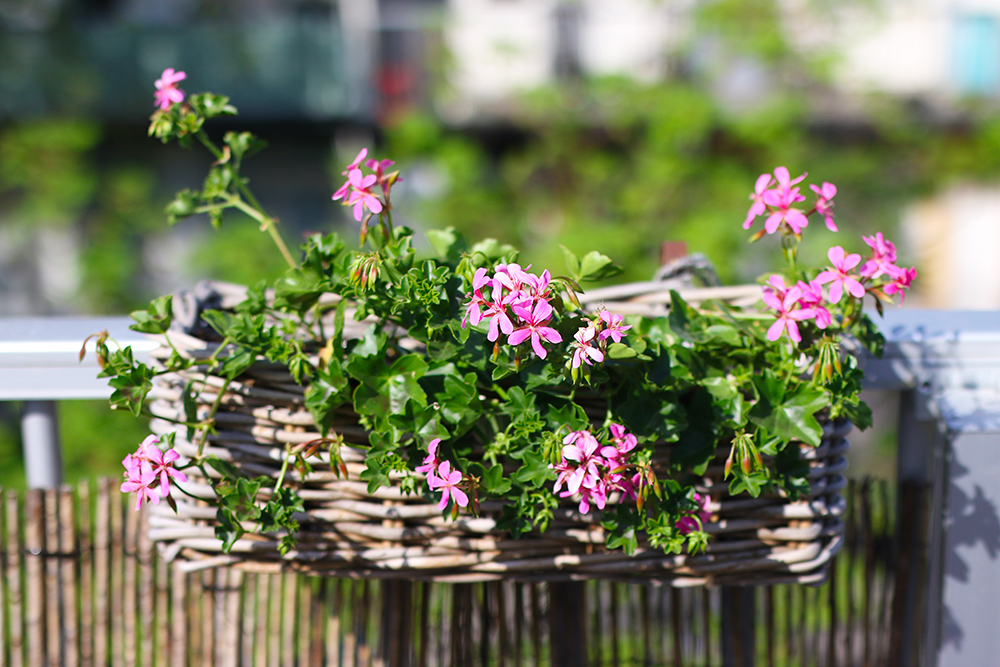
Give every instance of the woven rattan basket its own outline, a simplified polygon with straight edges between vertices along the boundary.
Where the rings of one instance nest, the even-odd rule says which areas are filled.
[[[334,428],[347,441],[341,451],[349,473],[345,480],[320,463],[305,479],[293,475],[291,483],[306,503],[296,549],[282,557],[276,539],[248,533],[226,555],[214,533],[215,510],[211,505],[175,491],[176,515],[164,503],[151,508],[151,536],[170,558],[182,557],[181,567],[190,570],[225,565],[256,572],[291,570],[341,577],[399,578],[462,582],[502,578],[559,580],[568,579],[662,580],[677,586],[785,582],[817,583],[825,579],[827,566],[842,543],[845,477],[848,423],[825,425],[821,447],[801,446],[802,457],[810,462],[810,496],[793,502],[783,497],[731,497],[721,475],[728,445],[721,442],[716,461],[707,470],[702,491],[709,495],[711,518],[704,526],[712,538],[705,554],[672,556],[642,544],[634,555],[606,549],[599,513],[581,514],[567,498],[546,532],[512,539],[496,528],[501,505],[485,500],[478,516],[462,513],[455,521],[441,515],[434,503],[418,495],[405,495],[396,483],[370,494],[358,475],[363,469],[367,434],[357,423],[357,416],[345,410]],[[304,391],[281,366],[260,360],[229,386],[221,400],[206,453],[239,465],[248,475],[277,477],[286,443],[306,443],[321,436],[304,404]],[[183,456],[194,456],[196,448],[171,420],[184,420],[184,387],[198,389],[198,417],[204,419],[225,381],[197,366],[189,371],[160,375],[151,395],[154,432],[176,431],[175,449]],[[618,311],[655,315],[665,313],[663,284],[651,283],[617,287],[588,294],[587,303],[602,302]],[[684,295],[691,303],[708,297],[735,301],[757,299],[759,287],[698,290]],[[215,345],[182,333],[170,333],[172,345],[184,354],[205,359],[215,351]],[[198,470],[190,467],[185,491],[195,496],[212,497],[212,488]],[[661,445],[657,457],[669,457],[669,445]]]

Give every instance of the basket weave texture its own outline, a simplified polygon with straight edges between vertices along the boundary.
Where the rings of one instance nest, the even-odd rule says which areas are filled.
[[[707,469],[700,492],[708,494],[711,517],[703,526],[711,537],[706,553],[671,555],[641,543],[634,555],[607,549],[598,511],[581,515],[572,499],[563,500],[547,530],[513,539],[497,528],[502,503],[483,498],[478,516],[464,512],[454,520],[437,510],[435,499],[401,492],[398,479],[370,494],[358,475],[363,471],[367,434],[354,414],[346,408],[333,428],[346,440],[341,452],[349,475],[344,479],[333,472],[325,452],[305,479],[290,469],[285,480],[304,500],[296,549],[282,557],[276,538],[247,532],[226,555],[214,533],[215,507],[174,490],[177,514],[163,504],[151,507],[151,536],[169,558],[182,557],[179,567],[188,571],[225,565],[253,572],[292,570],[339,577],[419,579],[458,582],[498,579],[545,580],[576,579],[659,580],[678,586],[796,582],[817,584],[825,579],[828,565],[843,543],[844,480],[850,423],[825,424],[821,446],[800,445],[801,455],[810,465],[808,496],[792,501],[783,496],[731,496],[722,473],[729,446],[721,442],[715,460]],[[304,390],[282,366],[261,360],[228,385],[215,416],[215,433],[210,436],[204,453],[236,464],[249,476],[279,477],[285,445],[310,442],[322,436],[304,405]],[[194,457],[198,448],[174,422],[185,420],[184,391],[195,390],[197,419],[205,419],[226,382],[200,365],[185,371],[158,376],[151,394],[154,433],[176,432],[175,449],[184,457]],[[208,359],[216,346],[187,334],[170,332],[172,348],[198,359]],[[617,292],[602,300],[612,308],[650,315],[663,312],[660,300],[618,302]],[[210,499],[215,493],[198,468],[189,468],[186,492]],[[669,458],[670,444],[660,444],[655,459]],[[153,357],[165,358],[173,349],[163,346]]]

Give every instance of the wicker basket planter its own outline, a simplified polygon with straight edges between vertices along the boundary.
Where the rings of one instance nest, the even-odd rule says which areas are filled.
[[[634,555],[607,549],[599,513],[580,514],[575,503],[564,500],[547,532],[511,539],[496,527],[501,504],[484,499],[478,516],[463,512],[455,521],[443,516],[431,499],[402,492],[397,482],[370,495],[360,479],[368,436],[351,412],[345,411],[334,428],[347,442],[341,451],[349,473],[346,479],[332,472],[327,458],[303,479],[295,475],[290,483],[304,500],[306,511],[297,517],[300,524],[297,548],[283,557],[274,538],[248,533],[226,555],[214,533],[215,507],[175,491],[177,515],[163,504],[152,507],[151,535],[169,557],[181,556],[187,569],[227,565],[250,571],[269,572],[286,569],[339,577],[400,578],[463,582],[503,578],[556,580],[567,579],[663,580],[676,586],[786,582],[818,583],[825,578],[827,566],[842,544],[845,477],[848,423],[826,424],[821,447],[801,446],[801,455],[810,465],[808,497],[793,501],[783,497],[731,497],[722,473],[729,444],[721,442],[716,459],[706,473],[701,490],[709,495],[711,518],[705,529],[712,537],[706,554],[673,556],[642,544]],[[286,443],[306,443],[321,437],[310,414],[304,407],[304,388],[294,382],[285,368],[260,360],[229,386],[221,400],[206,453],[237,465],[250,476],[277,477]],[[169,420],[184,420],[184,387],[196,389],[198,419],[207,415],[225,381],[199,367],[158,377],[151,397],[154,432],[176,431],[175,449],[183,456],[194,456],[198,448]],[[171,332],[171,343],[184,354],[206,359],[214,350],[213,345],[194,337]],[[654,297],[614,304],[620,310],[650,314],[664,307],[652,288],[645,288]],[[186,492],[211,499],[212,487],[196,468],[190,468]],[[657,457],[670,457],[670,445],[660,445]],[[749,293],[730,290],[732,299]],[[618,290],[623,296],[644,290]]]

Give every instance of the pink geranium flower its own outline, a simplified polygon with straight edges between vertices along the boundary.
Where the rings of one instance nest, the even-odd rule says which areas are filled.
[[[415,472],[429,474],[439,466],[441,462],[438,458],[437,453],[441,438],[435,438],[428,443],[428,454],[424,459],[421,466],[415,467]]]
[[[349,176],[350,172],[357,169],[367,154],[367,148],[362,148],[353,162],[348,165],[346,169],[342,173],[343,176]],[[334,201],[339,200],[346,196],[349,192],[351,186],[351,182],[348,178],[344,183],[334,194],[332,198]]]
[[[897,258],[895,245],[883,237],[882,233],[878,232],[875,236],[862,238],[872,249],[872,257],[861,267],[860,276],[875,279],[885,274],[893,278],[901,276],[902,269],[894,264]]]
[[[460,326],[464,328],[467,322],[474,326],[478,325],[483,318],[481,307],[486,306],[488,302],[482,294],[482,289],[491,283],[490,279],[485,268],[480,267],[475,273],[472,282],[473,292],[467,295],[470,300],[466,307],[466,311]]]
[[[811,309],[798,308],[802,290],[794,286],[786,290],[783,297],[779,297],[773,290],[765,287],[762,297],[765,303],[770,307],[778,311],[777,320],[768,328],[767,336],[769,340],[776,342],[787,329],[789,338],[796,343],[801,342],[801,336],[798,328],[797,321],[814,318],[815,314]]]
[[[833,205],[832,200],[837,192],[836,186],[828,182],[824,182],[821,188],[811,184],[810,187],[818,196],[815,206],[816,211],[823,216],[827,227],[832,231],[836,232],[838,229],[834,222],[834,218],[832,210]]]
[[[799,209],[791,208],[793,204],[804,201],[805,197],[800,194],[798,187],[791,187],[805,179],[806,173],[792,180],[786,167],[777,167],[774,173],[778,183],[776,188],[764,192],[762,196],[765,203],[775,209],[765,222],[765,229],[768,234],[773,234],[784,221],[798,235],[808,223],[808,219]]]
[[[503,286],[495,277],[492,283],[491,301],[485,302],[487,310],[482,317],[490,319],[487,339],[492,342],[497,341],[501,332],[509,336],[514,332],[514,325],[507,313],[507,308],[511,301],[517,297],[514,293],[503,295]]]
[[[172,68],[168,68],[163,71],[160,79],[156,80],[154,84],[156,91],[154,95],[156,106],[161,110],[169,109],[173,104],[182,102],[185,96],[184,92],[176,87],[178,83],[186,78],[186,73],[182,71],[176,71]]]
[[[749,210],[743,225],[743,229],[749,229],[752,225],[756,217],[764,213],[767,206],[764,200],[763,196],[774,180],[770,174],[766,173],[759,176],[755,184],[754,193],[749,196],[753,202]]]
[[[633,327],[629,325],[622,326],[623,316],[619,314],[613,314],[606,310],[601,310],[600,315],[601,321],[605,324],[605,328],[599,335],[599,340],[605,340],[610,337],[616,343],[620,342],[626,331]]]
[[[379,214],[383,209],[381,201],[372,193],[371,188],[377,181],[376,175],[372,174],[364,176],[358,167],[349,171],[348,178],[351,188],[351,192],[346,202],[347,205],[354,205],[353,213],[356,221],[361,221],[364,216],[365,207],[373,214]]]
[[[900,270],[900,275],[891,282],[887,284],[883,287],[883,292],[890,296],[897,293],[901,294],[901,304],[905,299],[905,290],[909,288],[917,273],[915,268],[904,268]]]
[[[542,344],[542,340],[552,343],[562,342],[562,336],[554,329],[547,326],[552,316],[553,310],[550,304],[544,300],[539,300],[531,310],[524,306],[516,305],[512,307],[513,312],[521,319],[523,325],[512,332],[508,337],[508,343],[516,346],[530,338],[532,347],[536,355],[543,359],[547,357],[547,352]]]
[[[174,468],[173,463],[179,459],[180,455],[173,449],[169,449],[164,452],[158,447],[159,439],[154,436],[148,436],[141,447],[152,469],[154,476],[159,479],[161,496],[165,498],[170,492],[170,480],[175,480],[179,482],[187,482],[186,474]]]
[[[815,314],[815,321],[818,328],[824,329],[832,323],[832,315],[825,306],[826,302],[823,293],[822,286],[818,281],[814,280],[807,283],[800,281],[796,284],[802,293],[799,302],[804,308],[811,309]]]
[[[710,518],[711,514],[708,509],[709,496],[704,496],[697,492],[693,493],[693,498],[699,509],[693,513],[683,516],[675,522],[675,526],[681,534],[685,535],[700,529]],[[699,519],[694,519],[696,515]]]
[[[574,336],[572,364],[572,368],[578,368],[583,363],[592,366],[594,361],[599,363],[604,361],[604,355],[602,351],[593,345],[594,340],[596,333],[596,329],[592,326],[580,328]]]
[[[831,303],[838,303],[844,290],[856,298],[862,298],[865,293],[865,289],[857,279],[848,273],[860,263],[861,259],[860,254],[853,254],[847,255],[842,247],[834,246],[828,252],[828,257],[833,265],[832,269],[825,270],[817,276],[816,281],[820,284],[830,283],[829,292],[829,299]]]
[[[458,507],[466,507],[469,502],[468,495],[458,486],[464,477],[460,471],[451,469],[450,461],[443,461],[438,467],[436,475],[428,475],[427,481],[430,488],[442,490],[442,496],[437,506],[438,510],[442,511],[448,506],[449,500],[453,498]]]
[[[570,494],[578,492],[581,486],[588,485],[592,486],[600,477],[597,466],[604,466],[606,462],[598,454],[600,446],[595,437],[587,431],[575,431],[566,436],[563,440],[564,445],[561,453],[564,460],[576,462],[576,467],[567,480],[567,484]]]
[[[156,435],[148,435],[133,453],[126,455],[122,462],[126,470],[125,474],[126,480],[120,487],[122,492],[137,494],[136,511],[145,501],[156,505],[161,498],[165,498],[170,494],[170,481],[187,482],[187,476],[173,466],[179,458],[179,454],[172,448],[164,451],[159,448],[160,440]]]

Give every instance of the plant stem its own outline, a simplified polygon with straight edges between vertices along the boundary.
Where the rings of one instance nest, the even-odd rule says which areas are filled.
[[[211,427],[214,423],[214,417],[218,409],[232,379],[228,377],[219,391],[207,417],[200,428],[201,436],[197,452],[197,458],[201,459],[208,437],[208,433]]]
[[[298,265],[277,230],[275,224],[275,220],[258,209],[252,206],[239,197],[235,197],[231,200],[233,205],[260,223],[262,229],[267,231],[278,248],[285,260],[292,269],[297,268]]]
[[[286,445],[281,469],[273,490],[275,495],[282,486],[288,467],[289,462],[291,458],[288,449],[288,445]]]

